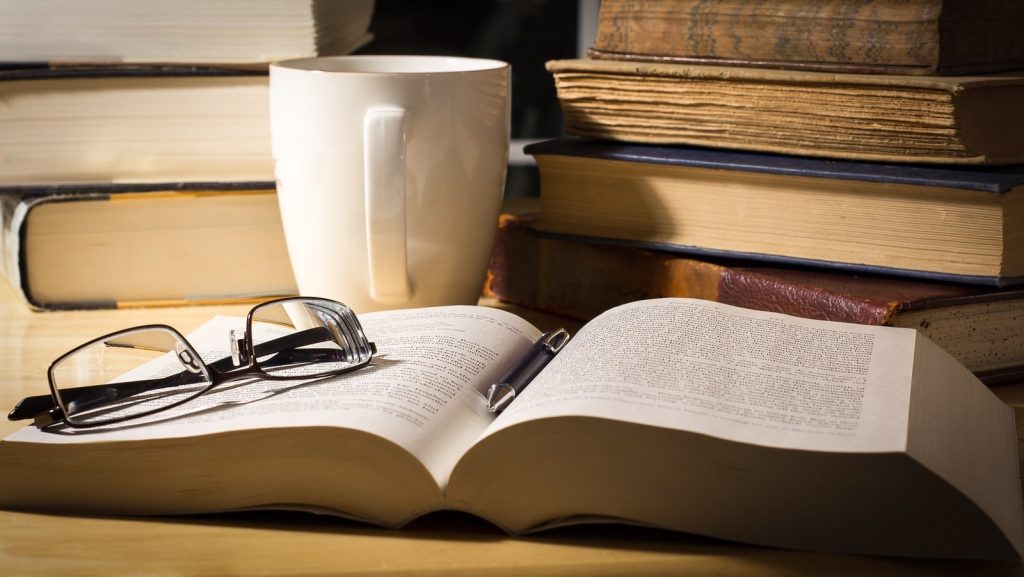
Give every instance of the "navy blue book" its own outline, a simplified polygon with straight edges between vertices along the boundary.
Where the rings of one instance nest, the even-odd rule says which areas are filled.
[[[541,212],[537,227],[541,232],[706,256],[729,257],[998,286],[1024,284],[1024,166],[994,167],[952,167],[855,162],[677,146],[656,146],[568,138],[535,143],[525,149],[537,159],[541,178]]]

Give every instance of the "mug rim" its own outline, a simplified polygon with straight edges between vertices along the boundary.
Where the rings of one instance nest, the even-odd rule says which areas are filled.
[[[285,70],[343,75],[351,74],[368,75],[412,75],[435,74],[459,74],[500,70],[511,66],[506,62],[494,59],[456,56],[432,55],[337,55],[331,56],[306,57],[287,59],[271,63],[269,67]]]

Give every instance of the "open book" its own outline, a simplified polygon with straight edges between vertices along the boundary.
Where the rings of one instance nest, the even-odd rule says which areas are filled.
[[[334,513],[386,526],[399,526],[431,510],[453,509],[471,512],[515,533],[580,522],[627,522],[781,547],[892,555],[1018,559],[1024,551],[1024,524],[1012,412],[959,363],[914,330],[814,321],[698,300],[658,299],[616,307],[587,324],[508,409],[496,418],[485,410],[485,391],[537,338],[541,331],[508,312],[481,307],[448,307],[367,314],[360,318],[379,352],[370,367],[336,378],[302,382],[237,382],[144,422],[98,431],[21,429],[0,443],[0,507],[117,514],[181,514],[259,508],[297,508]],[[228,331],[243,321],[219,316],[190,336],[190,341],[214,359],[227,355]]]

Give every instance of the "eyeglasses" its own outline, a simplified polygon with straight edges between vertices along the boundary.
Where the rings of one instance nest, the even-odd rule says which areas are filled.
[[[342,374],[367,365],[376,351],[375,345],[367,339],[355,314],[345,304],[322,298],[284,298],[256,305],[247,315],[244,332],[233,330],[229,333],[230,355],[210,363],[205,363],[194,347],[174,328],[164,325],[147,325],[118,331],[85,343],[57,358],[48,369],[50,394],[23,398],[7,417],[11,420],[34,419],[36,426],[45,427],[60,422],[75,428],[98,427],[147,416],[175,407],[192,400],[227,382],[253,377],[274,380],[313,379]]]

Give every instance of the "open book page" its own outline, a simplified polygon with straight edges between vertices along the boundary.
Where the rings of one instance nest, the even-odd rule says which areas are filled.
[[[509,312],[482,307],[454,306],[359,315],[367,336],[377,344],[378,352],[369,367],[333,378],[308,381],[241,381],[228,383],[177,408],[137,421],[101,429],[42,431],[29,425],[9,437],[8,441],[59,443],[101,442],[194,436],[249,429],[326,426],[354,428],[379,435],[401,446],[422,462],[442,487],[454,463],[494,418],[486,409],[485,389],[540,336],[539,330]],[[244,318],[216,317],[187,337],[208,362],[229,356],[229,330],[244,328]]]
[[[487,434],[530,420],[562,416],[590,416],[690,431],[734,441],[790,449],[866,452],[905,450],[915,332],[910,330],[815,321],[691,299],[659,299],[629,304],[610,310],[587,324],[512,405],[495,422]]]

